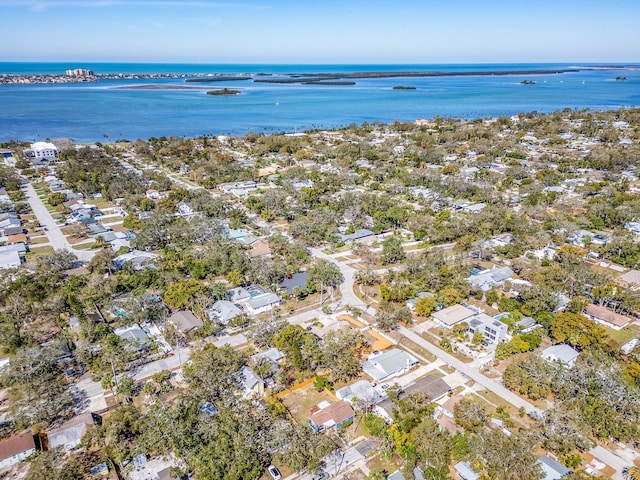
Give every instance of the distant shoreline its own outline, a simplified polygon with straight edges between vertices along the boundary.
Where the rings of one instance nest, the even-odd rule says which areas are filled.
[[[246,73],[242,74],[210,73],[164,73],[150,74],[146,73],[130,74],[124,74],[104,73],[73,77],[55,73],[45,74],[0,74],[0,84],[38,84],[99,82],[104,80],[143,79],[155,80],[160,79],[181,79],[186,82],[205,83],[251,80],[256,83],[274,83],[289,84],[319,82],[330,85],[327,81],[346,81],[360,79],[396,78],[494,76],[541,75],[552,75],[593,70],[631,70],[640,69],[639,65],[618,65],[614,66],[594,65],[557,68],[535,68],[502,70],[498,69],[486,70],[457,70],[375,71],[332,73],[297,73],[293,72],[283,73]]]
[[[113,89],[122,90],[206,90],[208,87],[203,87],[180,85],[156,84],[146,84],[144,85],[136,85],[126,86],[112,87]]]

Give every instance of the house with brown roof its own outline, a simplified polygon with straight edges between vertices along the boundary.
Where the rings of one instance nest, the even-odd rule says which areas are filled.
[[[272,254],[272,252],[268,243],[268,242],[261,240],[257,240],[259,241],[254,242],[251,249],[248,252],[249,256],[253,258],[270,255]]]
[[[0,441],[0,469],[7,468],[24,460],[36,451],[34,437],[30,432],[25,432],[10,437]]]
[[[615,312],[599,305],[591,304],[586,307],[584,313],[587,317],[599,324],[605,325],[616,330],[619,330],[631,323],[634,320],[624,315]]]
[[[8,245],[20,243],[26,243],[28,242],[28,238],[26,234],[18,234],[16,235],[11,235],[7,237],[6,245],[7,244]]]
[[[310,427],[317,433],[324,432],[333,428],[339,428],[355,418],[355,412],[352,406],[348,402],[342,401],[331,403],[324,401],[312,407],[308,420]]]

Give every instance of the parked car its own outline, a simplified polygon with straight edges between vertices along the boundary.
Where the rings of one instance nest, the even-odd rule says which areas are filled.
[[[326,472],[322,471],[318,471],[312,476],[312,480],[324,480],[329,478],[329,474]]]
[[[278,468],[273,465],[270,465],[267,470],[271,476],[274,480],[281,480],[282,476]]]

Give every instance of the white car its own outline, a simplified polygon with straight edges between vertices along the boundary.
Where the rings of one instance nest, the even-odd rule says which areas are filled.
[[[271,476],[274,480],[281,480],[282,476],[278,468],[273,465],[270,465],[267,470]]]

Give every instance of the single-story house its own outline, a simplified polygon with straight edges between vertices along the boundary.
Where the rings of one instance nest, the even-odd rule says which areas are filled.
[[[205,324],[199,319],[190,311],[182,310],[184,311],[178,311],[174,313],[168,318],[168,322],[172,323],[175,327],[179,329],[182,333],[186,333],[197,328],[201,327]]]
[[[586,307],[584,313],[587,317],[599,324],[603,324],[618,331],[633,321],[631,318],[621,314],[616,313],[602,306],[591,304]]]
[[[558,345],[553,345],[547,348],[540,353],[540,356],[544,359],[551,362],[559,362],[569,368],[573,367],[578,356],[579,356],[579,352],[569,345],[565,344],[556,344]]]
[[[310,426],[317,434],[334,428],[339,428],[346,423],[355,419],[355,412],[353,408],[348,402],[342,401],[331,403],[324,401],[312,408],[308,420]]]
[[[133,265],[133,269],[137,271],[142,269],[146,265],[151,264],[154,260],[158,258],[158,255],[151,253],[138,250],[133,250],[133,251],[126,253],[115,258],[113,262],[118,268],[122,268],[123,264],[130,263]]]
[[[285,358],[285,354],[275,347],[271,347],[271,348],[253,355],[252,358],[254,362],[258,361],[262,359],[266,360],[272,363],[272,364],[277,365]]]
[[[527,316],[516,322],[515,327],[517,333],[528,333],[534,330],[534,329],[542,327],[542,325],[538,323],[531,317]]]
[[[370,356],[362,365],[362,370],[376,381],[383,381],[389,378],[401,375],[405,373],[418,364],[418,360],[414,357],[405,351],[397,348],[393,348],[382,353]]]
[[[21,263],[21,258],[17,252],[13,251],[8,251],[6,252],[0,252],[0,270],[3,270],[20,267]]]
[[[48,447],[51,449],[61,446],[66,450],[71,450],[80,444],[83,437],[91,426],[95,424],[100,424],[101,420],[100,417],[92,413],[84,413],[68,421],[61,426],[47,431]]]
[[[345,243],[361,241],[362,240],[373,237],[375,234],[371,230],[365,229],[359,229],[350,234],[341,234],[340,237],[341,241]]]
[[[145,331],[139,325],[128,325],[130,326],[125,326],[114,329],[114,333],[126,343],[126,346],[132,350],[137,351],[143,350],[150,347],[151,343]]]
[[[428,394],[430,400],[434,402],[453,392],[451,386],[445,382],[442,378],[428,374],[418,379],[404,387],[404,394],[417,393],[419,392]]]
[[[479,479],[481,475],[475,472],[471,466],[468,462],[459,462],[453,467],[461,480],[475,480]]]
[[[294,295],[294,289],[297,288],[300,290],[306,289],[305,288],[310,275],[306,272],[300,272],[288,276],[281,280],[278,285],[278,289],[286,290],[289,295]]]
[[[353,404],[352,399],[358,399],[356,405],[360,404],[364,406],[370,406],[383,400],[384,398],[373,386],[371,383],[365,380],[359,380],[352,384],[336,390],[335,395],[339,399]]]
[[[251,248],[248,252],[249,256],[253,258],[271,255],[272,251],[268,243],[262,240],[258,240],[252,244]]]
[[[432,314],[433,319],[439,322],[442,327],[450,328],[459,323],[470,320],[476,313],[476,312],[460,304],[457,304],[437,311]]]
[[[213,321],[217,321],[226,324],[233,319],[242,314],[242,310],[233,303],[227,300],[218,300],[209,308],[208,312],[209,318]]]
[[[636,270],[630,270],[618,278],[618,282],[623,286],[632,290],[638,290],[640,287],[640,271]]]
[[[243,366],[239,374],[239,380],[243,393],[243,398],[250,398],[254,397],[261,398],[264,394],[264,380],[256,374],[252,369],[246,366]]]
[[[500,286],[504,284],[504,282],[513,278],[514,272],[508,267],[501,267],[488,270],[485,270],[467,278],[467,282],[474,288],[478,289],[485,292],[496,286]]]
[[[542,467],[543,472],[544,476],[542,480],[559,480],[566,477],[572,473],[570,469],[545,455],[538,456],[538,462]]]
[[[25,432],[20,434],[14,435],[5,439],[0,442],[0,469],[7,468],[24,460],[36,451],[34,437],[30,432]]]
[[[245,302],[252,298],[248,290],[243,287],[237,287],[227,291],[232,302],[237,303]]]
[[[246,306],[248,313],[255,315],[269,311],[280,304],[280,298],[276,294],[272,293],[264,293],[254,297],[247,301]]]

